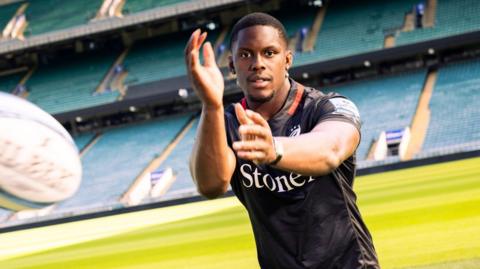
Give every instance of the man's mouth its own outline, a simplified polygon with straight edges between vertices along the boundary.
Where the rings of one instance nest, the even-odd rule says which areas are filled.
[[[255,75],[256,76],[252,76],[247,79],[248,83],[254,87],[255,88],[263,88],[267,86],[270,82],[272,80],[268,77]]]

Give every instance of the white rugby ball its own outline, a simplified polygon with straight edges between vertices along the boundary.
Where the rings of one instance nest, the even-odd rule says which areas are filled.
[[[49,114],[33,104],[23,99],[10,94],[0,92],[0,207],[16,210],[41,208],[66,199],[72,196],[78,190],[81,180],[81,163],[78,151],[72,138],[62,125]]]

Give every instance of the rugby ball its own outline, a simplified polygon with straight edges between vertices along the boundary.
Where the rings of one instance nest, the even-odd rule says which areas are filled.
[[[81,180],[81,163],[77,149],[72,138],[62,125],[49,114],[30,102],[10,94],[0,92],[0,207],[16,211],[26,209],[35,209],[44,207],[71,197],[79,187]]]

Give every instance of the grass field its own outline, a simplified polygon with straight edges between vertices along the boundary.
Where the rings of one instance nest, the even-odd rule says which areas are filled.
[[[0,234],[0,268],[213,268],[258,268],[254,243],[249,222],[245,211],[233,197],[216,200],[151,210],[22,231]],[[360,209],[373,235],[382,268],[441,269],[469,269],[480,268],[480,157],[466,160],[433,165],[366,176],[357,178],[355,188],[358,195]]]

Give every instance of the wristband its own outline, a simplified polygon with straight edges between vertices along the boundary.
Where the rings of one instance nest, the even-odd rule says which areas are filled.
[[[283,146],[283,144],[278,140],[274,138],[273,139],[273,145],[275,150],[276,158],[272,162],[268,164],[271,165],[275,165],[280,161],[283,156],[284,151]]]

